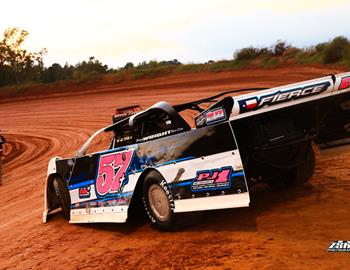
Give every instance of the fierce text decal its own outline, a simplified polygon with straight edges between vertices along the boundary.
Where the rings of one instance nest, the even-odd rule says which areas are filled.
[[[340,85],[338,89],[339,90],[341,90],[346,89],[350,87],[350,76],[348,77],[346,77],[342,78]]]
[[[243,113],[256,110],[266,106],[269,106],[302,98],[319,94],[323,92],[331,85],[329,81],[321,83],[287,90],[280,90],[270,94],[264,95],[259,97],[259,96],[252,97],[238,101],[240,108],[240,113]]]
[[[123,190],[122,189],[127,182],[127,177],[126,172],[129,167],[134,153],[134,149],[113,153],[108,154],[100,156],[99,164],[96,182],[96,191],[99,196],[104,196],[108,194],[119,193]]]
[[[207,190],[220,189],[229,188],[231,185],[230,177],[231,173],[232,167],[222,167],[224,168],[209,170],[201,171],[197,172],[197,177],[193,180],[192,185],[192,191],[200,191]]]

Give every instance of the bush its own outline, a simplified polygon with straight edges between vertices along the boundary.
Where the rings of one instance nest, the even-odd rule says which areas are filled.
[[[249,60],[253,60],[261,56],[272,56],[273,54],[273,52],[268,48],[264,47],[262,48],[248,47],[239,50],[235,52],[234,56],[234,60],[239,61]]]
[[[67,64],[63,67],[59,64],[58,63],[54,63],[48,68],[44,69],[44,70],[41,75],[41,81],[45,83],[49,83],[58,81],[72,79],[73,75],[73,71],[74,67]]]
[[[129,70],[129,69],[133,69],[134,68],[134,64],[132,62],[128,62],[124,67],[124,69]]]
[[[350,48],[350,44],[347,38],[340,36],[335,38],[325,47],[324,52],[324,63],[329,64],[335,63],[343,59],[349,52]]]
[[[151,78],[168,75],[174,71],[175,67],[173,66],[168,65],[166,66],[158,66],[143,68],[134,69],[131,74],[131,76],[134,80],[135,79]]]
[[[99,73],[95,71],[88,72],[88,73],[77,70],[76,69],[73,73],[73,79],[78,83],[89,83],[94,82],[102,78],[102,75]]]
[[[273,50],[274,55],[279,56],[283,55],[286,50],[291,47],[291,46],[284,41],[280,40],[278,40],[275,44]]]
[[[235,52],[234,56],[234,60],[240,61],[243,60],[251,60],[257,58],[259,55],[260,57],[260,50],[257,48],[252,47],[248,47],[239,50]]]
[[[316,45],[315,48],[316,52],[319,53],[323,53],[323,52],[325,49],[327,45],[327,43],[320,43]]]
[[[283,55],[287,57],[294,57],[302,51],[301,49],[294,47],[290,47],[288,48],[284,51]]]
[[[176,68],[176,72],[183,73],[200,72],[205,71],[207,66],[206,64],[199,64],[189,63],[191,64],[181,65]]]

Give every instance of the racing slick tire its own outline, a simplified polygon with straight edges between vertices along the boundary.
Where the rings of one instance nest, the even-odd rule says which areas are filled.
[[[314,151],[313,150],[311,144],[306,148],[306,156],[305,160],[294,168],[283,173],[282,178],[267,182],[273,188],[281,190],[291,188],[302,185],[308,181],[314,173],[316,164]]]
[[[151,171],[146,177],[143,184],[143,202],[145,210],[148,216],[151,221],[158,229],[168,231],[175,231],[180,230],[192,225],[198,220],[199,214],[194,212],[188,213],[179,213],[175,214],[173,210],[175,206],[172,194],[170,189],[166,181],[159,173],[155,171]]]
[[[53,186],[60,205],[62,210],[62,215],[63,215],[65,219],[69,220],[70,218],[70,203],[71,205],[70,195],[68,189],[66,185],[62,179],[58,177],[55,177],[53,181]]]

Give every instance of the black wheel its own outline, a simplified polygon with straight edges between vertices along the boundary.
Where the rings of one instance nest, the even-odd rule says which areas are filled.
[[[55,177],[53,181],[53,186],[60,205],[62,210],[62,214],[68,221],[70,218],[70,203],[71,205],[70,196],[67,186],[61,178],[57,177]]]
[[[171,231],[175,231],[189,226],[193,224],[198,218],[198,213],[181,213],[175,214],[173,210],[175,206],[171,191],[169,187],[164,179],[160,174],[155,171],[151,171],[146,177],[143,184],[143,203],[147,214],[153,224],[158,228],[162,230]]]
[[[311,145],[311,143],[306,149],[304,161],[299,164],[294,168],[283,173],[280,179],[271,180],[267,183],[273,188],[280,189],[286,189],[294,187],[299,186],[305,183],[310,179],[314,172],[316,163],[315,159],[315,155]]]
[[[295,178],[294,183],[297,187],[297,185],[301,185],[309,180],[313,174],[315,170],[316,165],[316,161],[315,154],[313,150],[311,144],[307,150],[305,162],[304,162],[298,166],[295,172]]]

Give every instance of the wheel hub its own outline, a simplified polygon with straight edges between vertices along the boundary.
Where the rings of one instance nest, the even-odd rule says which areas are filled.
[[[170,206],[168,198],[163,188],[157,184],[154,184],[149,188],[148,195],[150,206],[150,207],[152,211],[158,220],[162,221],[166,221],[169,219],[170,213]]]

